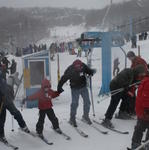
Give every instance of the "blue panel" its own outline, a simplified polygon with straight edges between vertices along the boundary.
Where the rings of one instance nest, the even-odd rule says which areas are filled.
[[[82,34],[85,40],[86,39],[89,39],[92,38],[90,39],[95,38],[93,39],[98,38],[103,34],[100,32],[86,32],[82,33]]]
[[[38,107],[38,101],[36,100],[32,101],[27,101],[27,108],[31,108]],[[33,94],[39,90],[41,88],[28,88],[30,89],[26,89],[26,96],[29,96]]]

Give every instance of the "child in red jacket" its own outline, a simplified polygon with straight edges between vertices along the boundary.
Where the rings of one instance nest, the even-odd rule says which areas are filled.
[[[149,131],[149,77],[147,77],[149,76],[145,77],[139,86],[137,95],[136,100],[136,113],[138,120],[137,118],[137,123],[135,127],[132,139],[132,150],[136,149],[137,147],[141,145],[142,137],[143,137],[143,133],[147,128]],[[148,135],[147,133],[145,141],[149,140],[149,133]]]
[[[36,131],[39,136],[43,136],[42,131],[43,133],[44,120],[46,115],[47,115],[53,126],[53,129],[57,132],[61,134],[62,132],[59,127],[59,123],[57,117],[56,117],[53,109],[52,108],[52,101],[51,103],[52,98],[54,98],[60,95],[59,94],[57,91],[53,91],[51,88],[51,84],[50,84],[49,80],[45,79],[42,81],[41,88],[41,89],[32,95],[31,95],[24,99],[22,103],[23,103],[24,105],[25,101],[30,100],[38,100],[39,116],[38,123],[37,121],[36,127]]]

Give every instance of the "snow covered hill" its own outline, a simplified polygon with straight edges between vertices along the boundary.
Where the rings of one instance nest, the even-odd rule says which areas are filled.
[[[8,113],[6,124],[5,126],[6,136],[9,142],[14,144],[18,146],[22,150],[92,150],[90,149],[99,150],[125,150],[127,146],[130,146],[131,142],[132,135],[134,128],[135,123],[136,125],[136,120],[124,120],[112,119],[113,125],[114,123],[115,128],[119,129],[123,131],[129,131],[129,135],[122,135],[111,131],[100,126],[96,126],[105,131],[109,131],[109,135],[104,135],[100,133],[93,128],[85,124],[78,120],[78,125],[83,131],[89,135],[89,138],[84,138],[79,135],[68,123],[70,110],[71,97],[69,84],[64,84],[64,91],[57,99],[53,100],[55,112],[59,119],[60,124],[60,128],[66,133],[71,136],[72,140],[71,141],[67,141],[61,136],[55,133],[51,128],[51,124],[47,118],[45,122],[44,131],[45,136],[51,141],[55,143],[51,147],[45,144],[37,138],[34,138],[29,135],[27,135],[18,130],[18,125],[14,120],[14,132],[11,131],[11,122],[12,120],[10,114]],[[110,98],[105,99],[105,100],[98,104],[97,101],[101,100],[104,97],[98,97],[99,90],[101,85],[101,50],[99,47],[98,49],[94,49],[93,54],[93,62],[92,60],[93,65],[92,67],[97,69],[97,73],[93,77],[93,91],[95,107],[96,115],[96,119],[100,121],[99,118],[104,118],[104,113],[105,113],[110,101]],[[23,109],[22,113],[25,119],[30,130],[35,131],[35,128],[38,117],[38,109],[34,108],[35,109]],[[69,55],[68,53],[60,53],[60,74],[63,74],[65,69],[76,59],[76,56]],[[149,44],[149,40],[145,41],[138,42],[141,47],[141,56],[146,59],[147,62],[149,62],[149,48],[148,50]],[[120,61],[120,65],[121,69],[124,68],[124,56],[122,52],[119,48],[112,48],[112,59],[119,57]],[[57,84],[57,61],[51,62],[52,73],[52,88],[56,90]],[[82,117],[82,111],[83,106],[81,96],[80,99],[80,103],[77,114],[77,117],[80,118]],[[18,64],[18,68],[19,72],[22,72],[21,60],[17,58]],[[0,150],[9,150],[4,145],[0,143]],[[127,51],[131,50],[129,42],[125,47],[122,47]],[[81,60],[86,63],[86,59],[83,54]],[[90,112],[90,117],[94,118],[92,114],[92,108]],[[137,54],[137,49],[134,49],[135,53]],[[128,66],[131,64],[128,60]]]

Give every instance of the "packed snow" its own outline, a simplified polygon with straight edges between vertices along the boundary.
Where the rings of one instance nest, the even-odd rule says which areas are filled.
[[[66,141],[64,138],[53,131],[50,121],[46,118],[44,126],[44,134],[46,138],[50,141],[54,142],[55,145],[49,146],[44,143],[39,139],[26,134],[18,130],[18,125],[14,119],[14,132],[11,131],[12,125],[12,117],[8,112],[5,126],[6,136],[9,142],[19,147],[20,150],[92,150],[90,149],[99,150],[125,150],[127,146],[130,146],[131,142],[132,134],[137,120],[121,120],[113,118],[112,123],[114,124],[115,128],[124,131],[129,131],[129,135],[122,135],[111,131],[101,126],[96,126],[104,131],[108,131],[108,135],[104,135],[100,133],[90,126],[83,123],[78,119],[78,125],[83,131],[89,135],[89,138],[84,138],[79,135],[75,130],[75,129],[68,124],[70,109],[71,97],[69,83],[66,83],[63,87],[64,91],[59,97],[53,100],[53,107],[56,114],[59,120],[60,127],[64,133],[68,134],[72,138],[70,141]],[[93,50],[92,63],[92,68],[97,68],[97,73],[93,77],[93,90],[95,109],[96,114],[95,118],[100,121],[104,116],[110,101],[110,97],[99,97],[98,95],[101,85],[101,59],[102,61],[101,54],[101,48],[97,48]],[[22,114],[28,126],[31,131],[35,131],[36,123],[38,119],[38,109],[36,108],[32,109],[28,109],[24,108],[22,112],[19,106],[18,108]],[[67,67],[76,59],[77,59],[76,55],[69,55],[67,51],[64,53],[60,53],[60,75],[62,75]],[[57,58],[55,55],[55,60],[51,62],[52,87],[55,91],[57,87]],[[121,48],[112,48],[112,59],[119,57],[121,71],[124,67],[125,61],[124,55],[120,49]],[[148,50],[149,44],[149,40],[145,41],[138,42],[141,48],[141,56],[149,63]],[[82,114],[83,106],[81,96],[80,98],[80,102],[77,113],[77,118],[81,118]],[[22,65],[21,58],[15,58],[18,63],[18,70],[22,75]],[[126,52],[131,50],[131,44],[129,43],[123,47]],[[23,95],[23,85],[17,97],[21,99]],[[0,150],[10,150],[2,144],[1,144],[0,145]],[[79,59],[86,63],[86,58],[83,52],[83,56]],[[90,112],[90,117],[94,118],[92,114],[92,106]],[[137,48],[132,50],[137,54]],[[104,98],[106,98],[100,103],[96,103]],[[128,59],[128,67],[131,65]],[[12,59],[11,55],[8,59]]]

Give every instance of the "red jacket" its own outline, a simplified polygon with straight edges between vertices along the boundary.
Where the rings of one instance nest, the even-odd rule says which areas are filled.
[[[136,113],[138,118],[145,120],[147,120],[144,114],[144,112],[147,108],[149,111],[149,77],[145,77],[144,79],[139,86],[137,95],[136,100]]]
[[[140,64],[144,66],[146,74],[147,72],[148,74],[148,69],[147,64],[145,60],[138,56],[137,56],[133,59],[135,60],[132,60],[131,68],[134,68]]]
[[[52,104],[51,100],[56,97],[60,95],[59,94],[57,91],[53,91],[51,88],[51,84],[50,84],[49,80],[45,79],[42,81],[41,89],[32,95],[27,97],[28,100],[38,100],[38,108],[42,110],[46,110],[47,109],[52,108],[53,105]],[[45,94],[45,90],[44,89],[46,86],[48,89],[47,94]]]

